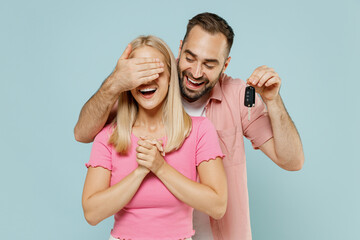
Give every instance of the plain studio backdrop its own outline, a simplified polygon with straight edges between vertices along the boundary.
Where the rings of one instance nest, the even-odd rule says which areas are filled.
[[[253,150],[250,143],[246,141],[248,181],[253,239],[299,240],[310,239],[360,239],[360,200],[359,179],[360,159],[358,155],[360,127],[359,99],[357,95],[359,91],[360,21],[360,4],[359,0],[319,1],[310,0],[298,1],[189,1],[43,1],[0,1],[0,54],[1,154],[0,239],[97,239],[108,239],[113,221],[112,217],[93,227],[87,224],[83,216],[81,201],[82,189],[86,173],[85,163],[89,160],[91,144],[82,144],[75,141],[73,132],[81,107],[96,91],[104,79],[112,72],[118,59],[129,42],[140,34],[153,34],[166,40],[177,57],[179,44],[185,33],[187,21],[196,14],[207,11],[216,13],[225,18],[233,28],[236,34],[231,54],[232,58],[227,74],[246,80],[255,68],[261,65],[272,66],[282,78],[281,96],[301,136],[305,153],[305,165],[300,172],[288,172],[281,169],[259,151]]]

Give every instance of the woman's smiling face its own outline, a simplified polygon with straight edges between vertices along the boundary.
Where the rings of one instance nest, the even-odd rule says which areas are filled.
[[[136,88],[131,90],[132,95],[138,104],[140,109],[140,107],[145,109],[150,110],[157,108],[158,106],[162,106],[162,104],[167,96],[170,78],[170,75],[167,67],[165,67],[165,71],[159,74],[158,78],[146,84],[141,85]],[[136,49],[132,52],[132,58],[158,58],[161,62],[166,63],[165,59],[162,53],[158,50],[152,47],[148,46],[144,46]]]

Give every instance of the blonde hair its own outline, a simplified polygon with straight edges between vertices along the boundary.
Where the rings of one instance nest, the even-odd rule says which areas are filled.
[[[173,54],[170,49],[164,41],[157,37],[149,35],[150,36],[139,36],[131,42],[132,50],[146,46],[152,47],[161,52],[165,59],[165,64],[170,75],[169,88],[163,106],[163,121],[167,138],[167,142],[164,148],[165,152],[170,152],[179,149],[182,145],[185,139],[191,131],[192,123],[190,116],[186,113],[182,105],[180,91],[176,62]],[[137,116],[138,106],[130,91],[126,91],[121,93],[118,100],[118,108],[117,115],[113,123],[115,127],[113,132],[108,142],[113,145],[117,152],[125,154],[128,150],[131,143],[131,132]]]

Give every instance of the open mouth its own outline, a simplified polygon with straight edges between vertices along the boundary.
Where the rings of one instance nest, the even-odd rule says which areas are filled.
[[[188,88],[196,90],[197,89],[201,88],[205,83],[205,81],[201,80],[203,81],[197,81],[188,77],[189,76],[185,76],[186,80],[186,85]]]
[[[157,89],[158,88],[152,87],[150,88],[151,87],[145,88],[138,90],[138,92],[145,98],[151,98],[155,93]]]

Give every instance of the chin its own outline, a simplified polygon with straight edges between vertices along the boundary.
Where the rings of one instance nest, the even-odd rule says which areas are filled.
[[[207,93],[206,89],[200,89],[196,91],[185,87],[183,88],[181,88],[181,93],[184,98],[191,102],[195,101],[199,99],[204,95]]]
[[[140,107],[146,110],[152,110],[156,108],[157,106],[158,105],[150,104],[139,104],[139,108]]]
[[[149,111],[159,109],[161,106],[162,108],[163,102],[145,102],[147,101],[139,103],[138,102],[138,106],[144,109],[144,110],[148,110]]]

